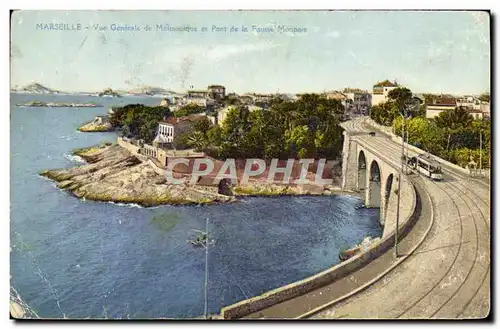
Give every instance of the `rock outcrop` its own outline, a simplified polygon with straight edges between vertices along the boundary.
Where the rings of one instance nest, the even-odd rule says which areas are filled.
[[[166,179],[156,173],[149,163],[141,161],[125,149],[117,145],[111,145],[79,150],[75,153],[86,160],[88,164],[68,169],[50,170],[39,173],[58,182],[57,187],[70,191],[75,196],[89,200],[118,202],[119,203],[134,203],[146,206],[152,206],[164,204],[186,205],[191,204],[204,204],[235,201],[234,197],[226,196],[208,191],[199,190],[186,185],[174,185],[166,184]]]
[[[99,116],[92,121],[85,124],[78,128],[79,131],[84,132],[103,132],[112,131],[113,127],[109,121],[107,117],[103,117]]]

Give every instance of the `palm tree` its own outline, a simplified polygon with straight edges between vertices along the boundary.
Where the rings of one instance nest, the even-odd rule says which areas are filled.
[[[206,139],[204,134],[200,131],[193,131],[189,136],[187,140],[187,144],[192,147],[198,150],[202,149],[205,147],[206,143]]]

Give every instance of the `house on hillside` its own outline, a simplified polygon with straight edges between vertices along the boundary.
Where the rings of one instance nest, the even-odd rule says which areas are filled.
[[[153,142],[153,147],[164,148],[174,148],[175,146],[174,140],[176,136],[180,135],[190,130],[195,123],[200,120],[207,118],[212,122],[214,122],[216,118],[211,118],[204,113],[202,114],[193,114],[183,117],[169,117],[165,119],[158,122],[158,128],[156,136]]]
[[[213,99],[218,100],[222,99],[225,97],[226,89],[224,86],[220,85],[211,85],[207,87],[208,91],[208,96]]]
[[[392,82],[388,80],[384,80],[384,81],[376,83],[373,87],[372,95],[371,100],[371,106],[374,106],[387,101],[388,99],[388,95],[390,91],[400,87],[396,82]]]
[[[428,98],[425,100],[426,104],[426,118],[433,118],[437,116],[442,112],[448,110],[454,110],[457,106],[457,102],[456,98],[447,96]]]
[[[226,106],[218,111],[217,118],[217,124],[221,127],[223,123],[227,117],[229,111],[236,108],[235,106]]]
[[[355,114],[367,115],[370,108],[372,104],[372,95],[368,91],[355,88],[344,88],[343,93],[347,98],[350,102],[350,107],[349,112]]]

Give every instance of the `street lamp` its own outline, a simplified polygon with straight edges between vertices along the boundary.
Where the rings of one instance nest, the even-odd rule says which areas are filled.
[[[398,183],[397,205],[396,216],[396,224],[395,235],[394,250],[394,254],[397,259],[398,253],[397,247],[399,235],[399,228],[400,206],[401,200],[400,196],[401,192],[401,182],[403,174],[405,159],[404,154],[404,145],[405,141],[404,132],[404,128],[405,120],[408,115],[408,112],[412,113],[416,107],[420,105],[419,101],[412,97],[404,103],[399,113],[402,118],[402,135],[401,133],[402,141],[401,166],[401,169],[399,174]],[[405,170],[405,174],[407,173]]]

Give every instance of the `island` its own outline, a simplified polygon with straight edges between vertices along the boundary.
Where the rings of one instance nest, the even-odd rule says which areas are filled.
[[[118,92],[114,91],[110,88],[107,88],[98,94],[99,97],[121,97],[121,96]]]
[[[49,88],[38,83],[33,83],[19,89],[14,88],[10,91],[15,92],[21,93],[36,94],[57,94],[62,93],[57,90]]]
[[[16,104],[16,107],[92,107],[90,108],[98,107],[102,107],[102,105],[93,103],[57,103],[53,102],[33,101],[32,101],[24,103]]]

